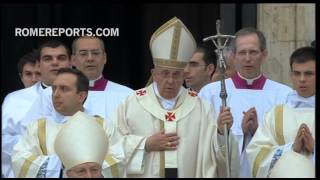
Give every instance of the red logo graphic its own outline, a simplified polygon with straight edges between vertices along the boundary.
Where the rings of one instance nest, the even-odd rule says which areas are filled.
[[[167,112],[166,116],[165,114],[165,119],[168,121],[174,121],[176,118],[174,113],[172,112]]]
[[[188,92],[190,96],[191,95],[193,97],[197,96],[197,92],[193,91],[190,91]]]
[[[144,89],[142,89],[138,91],[135,93],[139,96],[142,96],[146,94],[146,90]]]

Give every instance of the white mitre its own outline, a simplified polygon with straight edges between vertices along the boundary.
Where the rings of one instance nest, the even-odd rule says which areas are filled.
[[[196,48],[196,42],[194,38],[190,32],[180,19],[175,17],[170,20],[164,24],[154,32],[152,36],[149,44],[151,52],[153,58],[153,62],[155,66],[172,68],[183,69],[191,58]]]
[[[270,175],[271,178],[314,178],[315,176],[315,166],[311,159],[309,159],[305,156],[303,155],[290,150],[282,155],[278,161],[276,163],[272,169]]]
[[[58,155],[64,166],[66,171],[75,166],[88,162],[94,162],[100,164],[101,166],[108,151],[108,138],[106,134],[101,125],[99,125],[95,118],[88,115],[80,111],[69,118],[67,122],[63,124],[62,128],[57,135],[54,146],[56,154]]]

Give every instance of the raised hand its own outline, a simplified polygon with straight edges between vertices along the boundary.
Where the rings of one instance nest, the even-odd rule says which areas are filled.
[[[314,146],[315,142],[309,129],[307,125],[305,124],[301,124],[303,125],[302,134],[302,140],[304,145],[304,149],[307,154],[309,154],[313,153],[314,149]]]
[[[233,123],[233,119],[232,114],[230,110],[230,107],[224,107],[222,108],[221,106],[220,111],[220,113],[218,117],[217,124],[218,122],[218,133],[222,135],[224,130],[224,124],[227,124],[227,128],[229,131]]]
[[[258,127],[257,115],[256,111],[257,110],[253,107],[246,112],[243,112],[242,126],[242,130],[244,135],[248,135],[251,134],[253,136],[255,134],[256,130]]]

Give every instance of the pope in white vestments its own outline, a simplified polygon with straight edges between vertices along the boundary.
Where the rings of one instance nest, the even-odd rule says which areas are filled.
[[[118,124],[122,133],[128,135],[128,139],[136,139],[140,140],[150,136],[154,133],[163,129],[167,132],[175,132],[182,138],[176,151],[154,152],[145,152],[144,148],[145,144],[143,142],[138,148],[138,154],[133,159],[127,173],[127,177],[161,177],[161,168],[178,168],[179,177],[226,177],[225,164],[225,147],[223,143],[218,143],[217,125],[212,115],[212,111],[209,104],[202,102],[193,91],[189,91],[181,87],[180,93],[174,109],[170,110],[166,110],[158,102],[158,98],[155,93],[155,84],[152,84],[146,88],[138,90],[135,96],[131,96],[119,108],[114,118],[118,119]],[[238,150],[237,144],[231,133],[229,139],[231,154],[231,169],[232,177],[237,177],[239,172]]]
[[[226,166],[225,148],[222,135],[218,135],[218,129],[216,120],[214,117],[212,109],[208,103],[204,102],[197,96],[196,92],[186,90],[182,85],[183,81],[183,69],[191,57],[196,47],[196,44],[192,35],[182,22],[178,18],[173,18],[160,27],[153,35],[150,41],[150,48],[152,53],[154,64],[156,67],[153,71],[153,83],[147,87],[136,91],[135,95],[129,97],[118,109],[112,118],[117,123],[121,133],[126,136],[126,141],[134,145],[139,144],[136,152],[129,163],[127,169],[127,177],[167,177],[166,170],[172,169],[177,171],[176,177],[227,177]],[[161,131],[168,133],[176,133],[179,138],[179,143],[171,150],[173,140],[166,143],[166,147],[161,150],[147,151],[147,142],[155,134]],[[231,177],[238,177],[239,170],[238,147],[232,133],[229,133],[229,138],[231,166]],[[164,97],[169,95],[173,97]],[[159,80],[160,76],[163,80]]]

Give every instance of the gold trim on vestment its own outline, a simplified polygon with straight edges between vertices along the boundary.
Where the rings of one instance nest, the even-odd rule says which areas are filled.
[[[174,25],[174,29],[172,41],[171,45],[170,58],[170,59],[174,59],[172,60],[177,61],[179,46],[181,34],[181,31],[182,27],[180,23],[178,23]]]
[[[278,145],[284,145],[285,143],[283,132],[283,105],[280,105],[275,108],[275,124],[276,138]]]
[[[47,155],[46,139],[46,119],[40,119],[38,122],[38,135],[40,147],[42,151],[43,155]]]
[[[178,59],[178,55],[180,46],[180,41],[182,37],[183,30],[191,40],[191,42],[192,40],[194,45],[196,45],[196,42],[193,37],[190,31],[185,26],[182,21],[175,17],[168,21],[156,30],[152,35],[149,44],[152,53],[153,50],[152,45],[153,45],[155,40],[165,32],[169,30],[170,29],[170,33],[171,43],[170,45],[169,42],[166,42],[170,47],[169,57],[165,57],[167,58],[162,60],[167,61],[179,62],[181,61],[185,63],[181,64],[177,63],[166,63],[157,61],[157,57],[153,57],[154,65],[170,68],[174,68],[175,67],[181,69],[185,67],[186,66],[186,62],[184,62],[189,60],[190,59]],[[171,35],[171,30],[170,28],[173,28],[173,31]]]
[[[172,23],[178,19],[175,17],[173,18],[172,19],[168,21],[156,30],[151,37],[149,44],[150,49],[151,47],[151,45],[155,38],[157,37],[165,31],[173,26],[174,25]],[[171,23],[172,25],[170,25]]]
[[[160,151],[160,178],[164,178],[165,176],[165,151]],[[164,130],[164,121],[160,120],[159,119],[160,123],[160,130]]]
[[[175,59],[168,59],[154,58],[153,61],[155,66],[166,67],[164,68],[169,68],[184,69],[187,64],[187,62],[183,61],[179,61]]]
[[[253,177],[255,178],[257,174],[259,167],[262,161],[263,160],[264,160],[266,156],[267,156],[271,149],[271,147],[262,147],[255,159],[253,166]]]
[[[103,128],[103,122],[105,120],[101,117],[97,115],[94,116],[97,123]]]
[[[116,160],[111,156],[113,155],[106,155],[105,160],[109,165],[111,170],[112,176],[114,178],[119,178],[119,174]],[[104,119],[101,117],[97,115],[94,116],[97,123],[102,127],[103,127],[103,123]]]
[[[36,156],[32,154],[33,155],[31,155],[27,158],[22,166],[18,177],[21,178],[25,178],[30,167],[33,161],[37,158]]]
[[[119,175],[117,163],[112,156],[113,155],[106,155],[105,160],[109,165],[111,170],[112,176],[114,178],[119,178]]]

